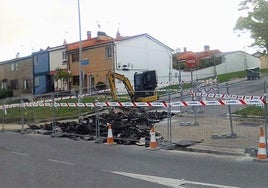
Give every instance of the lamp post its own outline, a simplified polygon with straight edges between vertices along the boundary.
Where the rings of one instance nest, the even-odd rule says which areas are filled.
[[[82,88],[83,82],[82,75],[81,71],[82,73],[81,61],[82,63],[82,50],[81,33],[81,25],[80,8],[80,1],[78,0],[78,11],[79,27],[79,66],[78,64],[79,68],[79,90],[78,99],[78,103],[79,103],[83,102],[81,101],[82,93]],[[79,121],[82,121],[82,115],[80,107],[79,110]]]
[[[79,27],[79,95],[82,95],[82,87],[83,83],[82,74],[82,69],[81,65],[82,57],[82,48],[81,33],[81,23],[80,8],[80,0],[78,0],[78,11]],[[80,98],[81,97],[77,98],[80,99]]]

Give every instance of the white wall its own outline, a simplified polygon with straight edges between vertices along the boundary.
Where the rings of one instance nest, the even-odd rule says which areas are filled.
[[[115,58],[115,72],[125,75],[131,81],[133,86],[134,72],[140,72],[146,70],[156,70],[158,78],[158,82],[165,82],[169,80],[169,71],[174,76],[173,70],[170,69],[172,62],[172,51],[168,48],[160,44],[156,41],[146,35],[140,35],[142,36],[132,38],[125,40],[120,41],[116,43],[115,52],[116,57]],[[125,64],[129,67],[129,71],[124,71],[120,68]],[[118,84],[117,83],[117,87],[120,88],[123,86]]]
[[[58,47],[52,48],[49,51],[50,70],[51,71],[53,71],[57,69],[57,68],[66,69],[67,69],[67,60],[66,63],[63,63],[62,59],[63,61],[62,53],[66,51],[65,46],[63,45]],[[55,91],[62,90],[67,90],[67,84],[62,82],[61,80],[58,80],[58,82],[54,81],[54,83]]]
[[[256,57],[241,51],[237,51],[235,52],[225,53],[224,58],[225,56],[225,60],[223,60],[222,64],[216,65],[216,69],[217,75],[246,70],[244,69],[248,68],[253,67],[260,67],[261,63],[259,58]],[[203,69],[194,71],[193,72],[193,80],[197,79],[202,79],[214,76],[214,66]],[[184,81],[191,81],[191,72],[186,72],[182,71],[181,73],[183,82]]]

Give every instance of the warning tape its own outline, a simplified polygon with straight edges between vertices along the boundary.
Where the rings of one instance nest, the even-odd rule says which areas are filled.
[[[196,92],[191,92],[191,94],[192,96],[201,97],[215,98],[228,99],[232,99],[247,100],[251,100],[260,99],[260,100],[264,99],[264,96],[251,96],[237,95],[221,94],[208,93]]]
[[[177,107],[198,106],[214,106],[235,105],[262,105],[266,104],[266,100],[262,99],[246,100],[238,99],[240,100],[227,100],[205,101],[180,101],[168,103],[169,102],[108,102],[86,103],[58,103],[54,102],[48,103],[34,103],[34,102],[18,104],[14,104],[4,105],[0,106],[0,109],[4,110],[9,108],[22,107],[75,107],[170,107]]]

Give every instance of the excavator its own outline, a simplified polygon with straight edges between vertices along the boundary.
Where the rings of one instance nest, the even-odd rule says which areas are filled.
[[[152,102],[158,100],[159,97],[158,97],[156,89],[157,87],[157,78],[156,71],[154,70],[147,70],[149,71],[140,72],[136,72],[134,75],[134,90],[128,78],[125,76],[121,74],[109,71],[108,74],[108,79],[110,86],[112,99],[116,101],[118,100],[117,96],[116,89],[115,79],[122,81],[130,97],[132,102]]]

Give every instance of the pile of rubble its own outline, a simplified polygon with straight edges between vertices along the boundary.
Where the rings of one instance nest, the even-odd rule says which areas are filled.
[[[68,137],[74,139],[97,139],[101,141],[101,142],[105,142],[107,137],[107,123],[111,124],[113,133],[114,141],[118,144],[127,144],[125,145],[136,144],[140,141],[141,138],[145,140],[145,145],[150,139],[150,130],[153,125],[161,121],[170,115],[165,111],[161,112],[156,111],[152,112],[144,112],[114,112],[95,114],[89,115],[79,122],[75,121],[71,121],[48,123],[43,124],[39,126],[29,125],[29,128],[37,133],[50,135],[54,137]],[[157,138],[162,138],[159,132],[156,133]],[[170,116],[174,116],[173,112]]]

